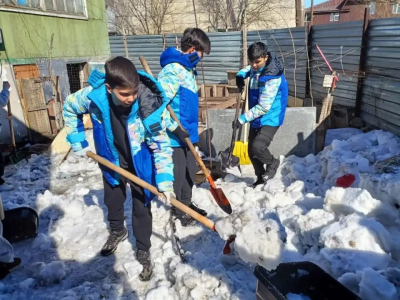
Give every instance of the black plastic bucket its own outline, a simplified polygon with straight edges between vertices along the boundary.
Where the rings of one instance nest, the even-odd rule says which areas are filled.
[[[255,268],[254,273],[258,280],[256,298],[258,300],[286,300],[287,293],[302,294],[309,297],[313,300],[352,300],[361,299],[318,266],[310,262],[295,262],[293,263],[281,263],[275,270],[269,271],[259,266]]]
[[[15,243],[27,239],[36,237],[38,233],[39,221],[38,214],[34,209],[27,207],[21,207],[17,208],[4,211],[5,217],[2,221],[3,225],[3,237],[11,243]]]

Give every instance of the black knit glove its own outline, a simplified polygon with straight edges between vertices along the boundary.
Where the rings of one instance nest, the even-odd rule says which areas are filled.
[[[190,137],[189,133],[184,130],[179,126],[173,131],[171,132],[180,139],[179,140],[183,141],[182,142],[186,143],[185,139]]]
[[[245,81],[243,77],[239,76],[236,76],[236,85],[238,88],[241,94],[243,91],[243,89],[245,85]]]
[[[232,129],[238,129],[243,125],[238,121],[240,120],[236,120],[232,122]]]

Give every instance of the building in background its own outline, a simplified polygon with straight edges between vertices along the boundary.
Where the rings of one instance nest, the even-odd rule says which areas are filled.
[[[196,26],[194,10],[196,9],[197,22],[199,27],[207,32],[230,31],[236,31],[243,29],[244,19],[244,8],[246,8],[247,14],[247,18],[248,30],[269,29],[291,27],[296,27],[296,1],[302,0],[260,0],[256,1],[240,0],[195,0],[193,5],[193,0],[155,0],[151,1],[143,0],[105,0],[109,11],[108,15],[110,35],[114,35],[116,28],[117,34],[136,35],[161,34],[168,33],[179,33],[183,32],[185,28]]]
[[[337,22],[345,22],[363,20],[364,16],[365,7],[370,7],[370,19],[400,17],[400,5],[397,1],[383,0],[372,1],[358,0],[331,0],[314,6],[313,11],[313,24],[315,25],[332,23]],[[311,19],[311,8],[307,8],[305,11],[305,22],[309,22]]]
[[[5,51],[0,51],[0,58],[3,68],[7,70],[12,88],[10,97],[12,110],[14,117],[14,129],[17,141],[29,140],[35,142],[54,136],[63,125],[61,113],[63,99],[71,92],[76,91],[85,86],[89,71],[89,64],[93,61],[103,61],[110,55],[105,4],[105,0],[0,0],[0,27],[2,31]],[[10,142],[10,132],[7,120],[7,112],[4,108],[0,113],[0,120],[3,125],[3,129],[0,134],[0,144]]]

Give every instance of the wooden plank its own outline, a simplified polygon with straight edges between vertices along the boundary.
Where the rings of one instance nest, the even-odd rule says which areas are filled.
[[[35,64],[32,64],[28,65],[22,65],[14,66],[14,71],[16,80],[17,79],[25,79],[38,78],[40,77],[40,73],[38,68]]]
[[[32,134],[30,128],[29,118],[28,117],[26,104],[21,84],[21,80],[17,79],[16,82],[19,95],[22,109],[23,111],[26,127],[27,127],[29,136],[29,140],[32,141]]]

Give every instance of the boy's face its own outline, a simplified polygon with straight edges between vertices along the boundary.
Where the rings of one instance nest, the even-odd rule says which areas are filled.
[[[190,54],[196,52],[197,52],[200,58],[203,59],[203,55],[204,55],[202,51],[196,51],[195,47],[191,47],[188,51],[185,52],[185,54]]]
[[[117,87],[116,87],[112,89],[107,83],[106,85],[108,93],[110,93],[114,104],[117,106],[129,107],[133,104],[136,99],[138,94],[137,90],[133,90],[129,88]]]
[[[268,55],[267,55],[264,57],[257,58],[252,61],[250,61],[250,64],[253,70],[256,71],[257,71],[263,67],[264,67],[268,59]]]

